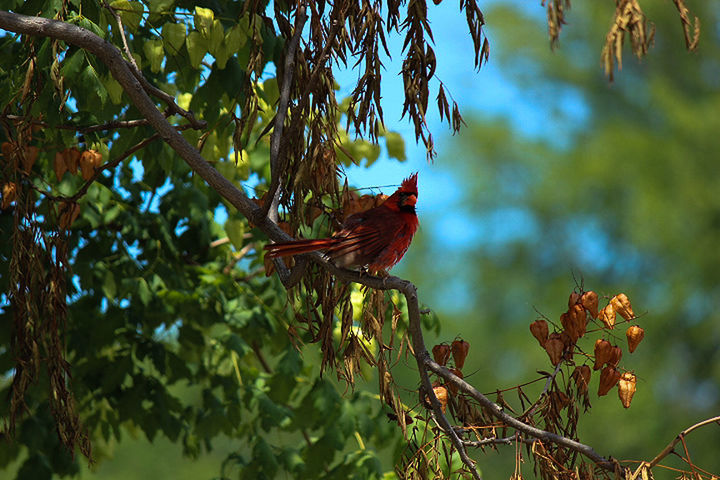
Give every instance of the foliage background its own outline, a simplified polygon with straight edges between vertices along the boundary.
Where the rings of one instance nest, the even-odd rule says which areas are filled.
[[[485,392],[534,379],[534,370],[548,368],[547,357],[526,331],[537,310],[556,319],[577,276],[594,290],[611,296],[622,288],[644,314],[645,340],[636,353],[624,360],[642,379],[632,408],[625,412],[615,398],[594,399],[592,412],[581,421],[580,438],[600,451],[620,458],[651,459],[680,429],[718,412],[720,379],[718,299],[719,170],[717,163],[720,96],[718,88],[718,9],[704,2],[690,5],[707,27],[697,54],[684,52],[679,22],[667,5],[646,5],[648,15],[657,25],[655,47],[640,63],[627,59],[614,84],[608,85],[596,59],[614,5],[574,3],[558,49],[549,52],[542,8],[497,1],[486,13],[494,49],[489,68],[468,80],[471,63],[444,63],[440,75],[460,102],[476,110],[462,134],[443,140],[435,165],[425,165],[423,152],[413,147],[408,126],[388,124],[406,137],[409,162],[396,168],[385,157],[370,166],[347,170],[355,185],[381,185],[416,168],[421,172],[422,231],[396,273],[419,284],[421,299],[439,312],[441,341],[461,335],[472,344],[467,371],[476,370],[470,381]],[[103,395],[129,406],[119,419],[85,420],[107,439],[94,449],[101,461],[93,473],[82,467],[82,477],[173,476],[214,476],[228,452],[261,459],[263,443],[248,444],[237,439],[262,431],[270,444],[286,446],[288,466],[304,427],[325,441],[328,449],[311,453],[317,457],[337,449],[342,463],[378,472],[390,469],[398,433],[379,411],[373,378],[340,401],[344,387],[329,378],[318,382],[318,355],[311,346],[295,359],[288,348],[278,284],[255,277],[243,287],[236,283],[259,265],[242,263],[231,278],[221,272],[231,259],[231,249],[196,251],[225,234],[219,198],[193,178],[165,147],[148,153],[155,161],[141,169],[125,165],[119,177],[142,180],[122,198],[103,199],[104,188],[91,189],[88,201],[104,208],[84,209],[75,233],[84,232],[74,273],[90,284],[75,286],[86,294],[70,309],[70,349],[82,353],[74,363],[75,385],[83,396],[83,377],[103,376]],[[31,451],[53,451],[53,435],[49,418],[37,415],[24,421],[19,436]],[[695,462],[713,472],[720,471],[716,453],[720,432],[706,428],[688,439]],[[244,392],[245,410],[236,412],[245,431],[228,430],[228,392],[235,387],[232,352],[238,355],[242,379],[253,379]],[[89,231],[108,222],[124,226],[123,239],[131,248],[121,261],[101,234],[93,238]],[[487,477],[511,473],[513,451],[477,456]],[[333,407],[358,418],[341,431],[320,422]],[[18,471],[28,452],[4,444],[2,456],[9,472]],[[196,384],[192,388],[179,381],[157,390],[158,367]],[[290,391],[279,388],[291,378],[315,383],[317,396],[306,396],[309,385]],[[252,342],[259,344],[275,373],[263,373]],[[63,473],[62,460],[45,458],[32,463]],[[134,385],[139,392],[159,392],[150,405],[132,398]],[[415,389],[416,375],[410,366],[400,380],[407,389]],[[371,452],[364,461],[354,431],[361,431]],[[262,145],[249,154],[250,170],[262,164]],[[119,335],[135,346],[131,351],[111,347]],[[162,188],[169,172],[174,176],[172,192]],[[399,117],[397,105],[385,111],[389,120]],[[303,398],[327,402],[303,408]],[[204,438],[214,438],[212,452],[202,447]],[[87,346],[107,345],[89,357]],[[270,464],[239,467],[264,471]],[[218,323],[231,323],[232,329],[217,331]],[[190,462],[179,451],[200,457]],[[249,318],[237,318],[237,311],[250,312]],[[448,46],[448,57],[460,48]],[[190,265],[177,261],[190,255]],[[307,425],[297,424],[305,412]]]

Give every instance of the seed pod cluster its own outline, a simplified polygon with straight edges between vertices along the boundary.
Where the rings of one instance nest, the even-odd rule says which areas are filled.
[[[65,173],[68,172],[72,175],[76,175],[79,168],[81,177],[86,181],[91,179],[95,173],[96,169],[101,166],[103,160],[102,155],[97,151],[92,149],[81,151],[74,147],[72,148],[67,148],[55,154],[53,166],[58,182],[61,181]]]
[[[587,325],[590,319],[598,319],[608,331],[614,329],[619,317],[627,321],[632,321],[636,318],[629,299],[625,294],[620,293],[612,297],[604,307],[600,308],[598,294],[592,291],[585,292],[572,292],[568,299],[568,310],[559,317],[562,330],[550,333],[547,320],[541,319],[536,320],[530,324],[530,332],[547,354],[553,366],[557,366],[564,359],[572,365],[575,349],[580,348],[577,341],[587,333]],[[624,407],[628,408],[636,389],[636,376],[629,372],[623,372],[619,365],[623,355],[622,348],[601,337],[595,341],[593,353],[595,363],[575,366],[571,377],[575,382],[578,394],[587,395],[593,370],[600,370],[598,396],[604,396],[617,385],[620,399]],[[644,336],[644,331],[639,325],[631,325],[626,332],[629,353],[633,353]]]
[[[455,366],[447,368],[452,374],[462,379],[463,377],[462,369],[469,351],[470,344],[462,339],[456,339],[449,345],[446,343],[437,344],[432,348],[432,352],[435,362],[442,366],[447,366],[451,355]],[[449,391],[453,395],[457,395],[458,391],[458,387],[450,382],[443,383],[438,381],[434,383],[436,395],[441,404],[443,411],[447,402],[447,395]],[[444,394],[444,400],[440,398]]]
[[[604,323],[607,328],[614,329],[616,322],[617,315],[620,315],[624,319],[629,321],[635,318],[635,315],[628,297],[623,293],[619,293],[611,298],[608,304],[600,311],[599,316],[600,320]]]

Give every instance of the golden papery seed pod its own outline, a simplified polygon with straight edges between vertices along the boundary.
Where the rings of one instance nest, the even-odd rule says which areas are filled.
[[[581,297],[580,293],[572,292],[569,297],[568,302],[568,308],[572,310],[572,307],[580,302]]]
[[[610,329],[614,329],[616,318],[616,313],[612,304],[613,303],[609,303],[599,314],[600,320],[604,323],[606,327]]]
[[[94,154],[89,150],[87,150],[82,153],[80,157],[79,164],[81,171],[81,175],[84,180],[90,180],[94,174],[95,160]]]
[[[538,319],[530,324],[530,330],[532,334],[538,341],[541,347],[544,347],[546,341],[548,340],[549,330],[547,322],[543,319]]]
[[[445,413],[448,401],[448,390],[443,386],[437,386],[433,388],[434,393],[440,404],[442,413]]]
[[[449,359],[451,352],[451,346],[444,343],[436,345],[432,348],[432,353],[435,361],[440,365],[445,366]]]
[[[625,408],[629,408],[631,403],[632,398],[635,393],[636,389],[636,376],[629,372],[624,372],[621,376],[618,382],[618,394],[622,404]]]
[[[4,210],[10,206],[12,202],[16,199],[17,195],[17,185],[13,182],[9,182],[2,185],[2,202],[0,208]]]
[[[622,316],[625,320],[629,320],[635,317],[629,300],[627,296],[623,293],[619,293],[610,300],[610,304],[612,304],[614,309],[616,313]]]
[[[458,369],[462,369],[469,350],[469,343],[463,340],[454,340],[451,344],[451,350],[455,365]]]
[[[613,366],[609,365],[602,369],[600,377],[600,381],[598,391],[598,396],[603,396],[607,394],[615,385],[619,381],[620,377],[620,373]]]
[[[595,344],[594,348],[594,352],[595,360],[593,369],[598,370],[606,363],[610,361],[612,357],[612,346],[609,341],[602,339],[598,339]]]
[[[584,308],[580,304],[576,304],[568,311],[574,331],[577,335],[576,340],[584,335],[586,331],[587,319],[587,315]]]
[[[591,368],[587,365],[580,366],[576,366],[571,377],[575,380],[577,387],[579,392],[584,393],[588,392],[588,388],[591,377]]]
[[[549,337],[545,344],[544,348],[548,354],[552,364],[554,366],[558,365],[562,357],[564,348],[564,343],[561,335],[557,333],[552,333]]]
[[[630,353],[633,353],[637,347],[644,337],[644,329],[637,325],[632,325],[627,329],[626,334],[629,350]]]
[[[465,378],[464,377],[462,371],[456,368],[450,368],[449,371],[453,374],[461,379]],[[455,395],[458,393],[458,387],[453,384],[448,382],[447,386],[452,394]]]
[[[598,309],[599,301],[597,293],[593,291],[588,291],[583,294],[581,298],[581,304],[590,314],[594,318],[598,318]]]

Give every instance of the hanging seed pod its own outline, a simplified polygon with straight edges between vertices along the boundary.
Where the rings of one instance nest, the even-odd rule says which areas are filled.
[[[632,398],[635,393],[636,389],[636,376],[629,372],[624,372],[621,376],[618,382],[618,394],[622,404],[625,408],[629,408]]]
[[[455,363],[455,365],[458,369],[462,369],[469,350],[469,343],[463,340],[454,340],[451,344],[452,355]]]
[[[66,203],[60,208],[59,224],[60,228],[64,230],[69,228],[74,222],[78,217],[81,210],[80,205],[76,203]]]
[[[610,329],[614,329],[616,318],[616,313],[611,302],[600,312],[599,316],[600,320],[604,323],[606,327]]]
[[[572,292],[569,297],[568,302],[568,308],[572,310],[572,307],[580,302],[581,297],[580,293]]]
[[[35,163],[37,159],[39,152],[39,148],[35,146],[29,146],[24,149],[24,154],[21,158],[21,164],[22,162],[24,172],[29,175],[31,170]]]
[[[620,377],[620,373],[613,366],[609,365],[601,370],[600,381],[598,391],[598,396],[603,396],[607,394],[615,385],[619,381]]]
[[[586,330],[587,320],[587,315],[584,308],[580,305],[576,304],[568,311],[573,329],[576,335],[575,341],[585,335]]]
[[[622,357],[622,352],[621,348],[617,346],[613,346],[611,350],[611,354],[610,358],[607,363],[610,365],[617,367]]]
[[[602,339],[598,339],[595,344],[594,348],[594,352],[595,360],[593,368],[595,370],[599,370],[603,365],[611,360],[612,356],[612,346],[609,341]]]
[[[616,313],[622,316],[625,320],[629,320],[635,317],[629,300],[627,296],[623,293],[619,293],[610,300],[610,304],[612,304],[614,309]]]
[[[447,386],[453,395],[457,395],[458,391],[458,387],[448,381]],[[461,379],[463,379],[464,378],[462,373],[460,369],[454,368],[450,368],[449,371]]]
[[[538,319],[530,324],[530,330],[532,334],[538,341],[541,347],[544,347],[546,341],[548,340],[549,330],[547,322],[543,319]]]
[[[581,393],[587,393],[591,375],[591,368],[587,365],[583,365],[581,366],[576,366],[572,374],[571,378],[573,378],[576,383],[578,391]]]
[[[630,353],[633,353],[637,347],[644,337],[644,330],[640,326],[636,325],[632,325],[627,329],[626,334],[629,350]]]
[[[451,346],[444,343],[436,345],[432,348],[432,352],[435,362],[444,367],[449,359],[451,352]]]
[[[86,181],[90,179],[94,175],[95,171],[95,157],[91,150],[85,150],[80,157],[79,164],[81,171],[81,177]]]
[[[560,320],[565,332],[570,338],[572,342],[576,341],[578,337],[575,331],[575,328],[572,322],[569,312],[566,312],[561,315]]]
[[[576,344],[575,343],[567,332],[563,331],[560,334],[560,339],[562,340],[564,349],[564,359],[570,361],[572,360],[573,355]]]
[[[56,177],[59,183],[61,181],[63,176],[68,169],[64,159],[61,153],[57,152],[54,159],[54,164],[53,164]]]
[[[81,152],[75,147],[63,150],[62,155],[65,162],[68,170],[72,175],[76,175],[78,170],[79,162],[81,156]]]
[[[564,348],[564,343],[562,338],[560,334],[556,333],[552,333],[549,337],[545,344],[544,348],[548,354],[552,364],[554,366],[558,365],[562,357]]]
[[[594,318],[598,318],[598,309],[599,301],[597,293],[593,291],[588,291],[583,294],[581,298],[581,304],[590,314]]]
[[[13,182],[9,182],[2,185],[2,202],[0,206],[0,209],[7,209],[17,197],[17,185]]]
[[[440,404],[442,413],[445,413],[448,401],[448,390],[443,386],[437,386],[433,388],[434,393]]]

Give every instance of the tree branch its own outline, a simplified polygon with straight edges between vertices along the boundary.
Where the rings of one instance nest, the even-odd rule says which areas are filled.
[[[471,385],[453,374],[447,369],[439,365],[426,355],[425,366],[430,370],[472,397],[493,415],[510,427],[541,440],[568,448],[584,455],[601,467],[610,471],[616,471],[616,464],[613,460],[602,457],[589,446],[568,438],[536,428],[521,421],[504,412],[501,407],[481,393]]]
[[[673,451],[676,444],[681,441],[694,430],[712,423],[716,423],[720,424],[720,416],[716,416],[697,423],[680,432],[653,460],[649,464],[649,468],[653,468],[668,455]]]

